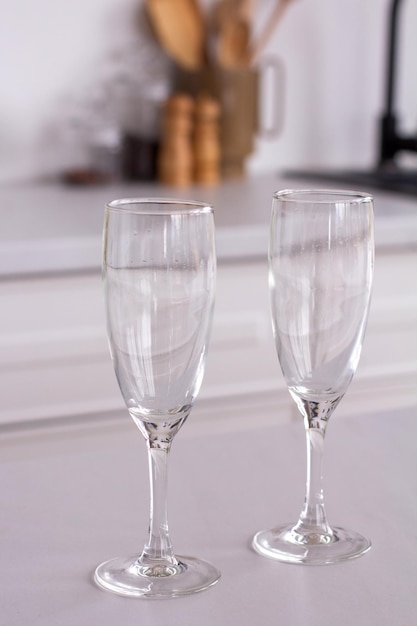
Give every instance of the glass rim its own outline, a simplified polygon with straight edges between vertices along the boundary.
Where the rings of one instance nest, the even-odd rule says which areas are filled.
[[[284,189],[273,192],[273,199],[289,202],[300,203],[313,203],[326,205],[339,203],[364,203],[373,201],[373,197],[370,193],[361,191],[340,189],[319,188],[303,189]]]
[[[126,198],[116,199],[109,202],[105,205],[106,210],[119,213],[125,213],[149,215],[196,214],[206,214],[213,213],[213,206],[209,203],[195,200],[164,197],[128,197]]]

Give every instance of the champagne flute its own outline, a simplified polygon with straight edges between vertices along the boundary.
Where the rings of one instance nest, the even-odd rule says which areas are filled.
[[[273,330],[279,362],[290,393],[303,417],[307,443],[307,476],[305,501],[298,522],[256,533],[251,546],[262,555],[289,563],[324,564],[357,557],[371,549],[370,541],[355,531],[331,527],[327,520],[324,503],[322,468],[324,438],[328,420],[344,395],[357,368],[366,326],[370,302],[374,259],[373,224],[373,198],[365,193],[334,190],[285,190],[274,193],[272,210],[269,251],[269,281]]]
[[[216,273],[213,208],[205,203],[157,198],[115,200],[108,204],[105,210],[103,271],[109,344],[117,381],[130,415],[147,441],[150,479],[150,519],[148,537],[141,553],[126,557],[115,558],[98,566],[94,575],[95,582],[102,588],[125,596],[142,597],[171,597],[200,591],[216,583],[221,574],[209,563],[193,557],[175,556],[169,536],[167,513],[167,463],[172,440],[189,415],[202,382],[213,313]]]

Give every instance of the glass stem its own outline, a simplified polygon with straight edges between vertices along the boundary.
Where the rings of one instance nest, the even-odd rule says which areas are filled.
[[[306,425],[307,461],[307,470],[306,493],[304,504],[299,521],[296,527],[297,531],[302,534],[325,535],[331,538],[333,533],[327,521],[324,503],[323,480],[323,453],[326,421],[319,420],[315,420],[313,425]]]
[[[169,535],[167,512],[167,498],[168,460],[170,447],[170,443],[163,443],[156,441],[148,441],[148,455],[150,482],[150,519],[148,539],[144,547],[140,560],[142,565],[160,563],[177,565],[178,563],[174,555]]]
[[[324,445],[325,425],[320,428],[316,426],[315,428],[310,427],[306,428],[307,458],[307,471],[306,494],[303,508],[300,518],[304,524],[311,528],[320,529],[327,533],[329,528],[324,507],[323,476],[323,451]]]
[[[328,421],[344,394],[336,396],[329,400],[319,402],[303,398],[292,394],[297,405],[304,419],[307,448],[307,469],[306,492],[304,504],[299,520],[294,528],[295,532],[305,537],[307,542],[330,542],[333,538],[334,534],[327,521],[324,503],[323,478],[323,454],[325,433]]]

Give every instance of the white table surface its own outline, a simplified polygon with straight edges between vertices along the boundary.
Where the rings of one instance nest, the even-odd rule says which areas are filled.
[[[97,589],[90,579],[95,564],[112,556],[128,554],[141,548],[147,526],[148,502],[146,447],[140,433],[125,415],[118,420],[54,428],[0,433],[0,623],[5,626],[163,625],[182,626],[276,626],[415,626],[417,622],[417,406],[404,411],[337,419],[337,411],[328,428],[325,459],[326,500],[330,523],[350,526],[372,538],[372,551],[357,560],[329,566],[285,565],[256,555],[248,545],[254,531],[293,519],[298,514],[304,496],[305,470],[304,434],[301,419],[275,425],[273,411],[253,416],[257,427],[244,414],[241,429],[238,416],[224,428],[197,428],[192,415],[174,443],[170,468],[170,527],[175,550],[180,554],[194,554],[212,561],[220,568],[223,577],[215,587],[193,596],[159,601],[127,599]]]
[[[192,186],[182,190],[153,183],[143,183],[80,187],[67,187],[55,184],[0,185],[0,277],[48,272],[98,269],[101,262],[102,228],[105,203],[116,198],[162,196],[202,200],[213,204],[215,209],[217,254],[220,261],[259,257],[265,258],[269,234],[269,224],[273,191],[284,188],[337,187],[334,183],[325,185],[296,179],[286,179],[274,172],[251,175],[241,180],[223,182],[214,187]],[[375,238],[377,250],[402,248],[406,246],[417,247],[417,198],[398,194],[377,191],[373,193],[375,200]]]

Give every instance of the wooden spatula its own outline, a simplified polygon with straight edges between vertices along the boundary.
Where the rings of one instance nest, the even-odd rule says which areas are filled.
[[[265,48],[275,30],[276,30],[284,15],[288,6],[292,0],[276,0],[274,7],[263,30],[257,40],[252,45],[249,54],[249,64],[254,65]]]
[[[247,66],[248,62],[249,48],[251,33],[251,26],[250,17],[248,9],[248,0],[221,0],[215,7],[215,22],[217,34],[217,58],[220,65],[227,68],[232,69]]]
[[[163,49],[182,67],[193,71],[203,66],[205,54],[205,28],[204,17],[196,0],[146,0],[146,10],[155,34]]]

